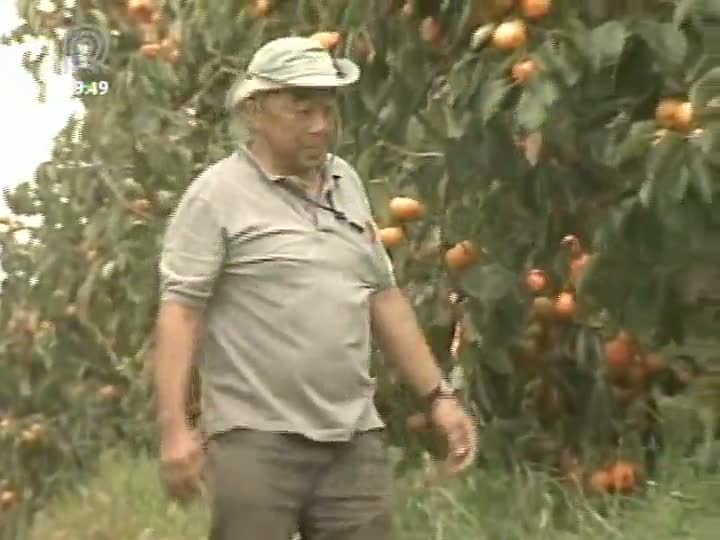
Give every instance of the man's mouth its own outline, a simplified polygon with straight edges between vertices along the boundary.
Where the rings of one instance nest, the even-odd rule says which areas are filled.
[[[326,147],[327,146],[324,145],[320,146],[307,146],[303,148],[303,152],[310,154],[324,154],[326,151]]]

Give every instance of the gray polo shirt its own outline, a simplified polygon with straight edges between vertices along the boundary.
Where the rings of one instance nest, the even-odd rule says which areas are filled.
[[[206,308],[206,330],[198,352],[202,376],[203,424],[209,435],[240,427],[262,430],[295,432],[320,441],[346,440],[355,432],[384,426],[373,404],[375,381],[369,374],[371,337],[369,299],[373,293],[396,285],[390,260],[378,238],[364,187],[355,170],[338,156],[331,156],[320,201],[327,209],[308,203],[291,190],[298,181],[269,177],[245,148],[210,166],[189,185],[168,224],[160,262],[161,298]]]

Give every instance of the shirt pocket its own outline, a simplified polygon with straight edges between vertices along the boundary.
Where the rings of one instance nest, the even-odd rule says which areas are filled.
[[[262,221],[238,231],[229,231],[226,236],[227,261],[225,271],[234,274],[248,274],[256,276],[262,276],[264,280],[285,280],[289,277],[299,281],[317,261],[320,242],[318,231],[307,224],[289,221],[274,223]]]
[[[348,220],[336,220],[332,233],[329,233],[326,239],[328,251],[327,256],[342,274],[370,289],[375,289],[378,284],[378,258],[376,242],[374,235],[372,223],[364,213],[343,211]]]

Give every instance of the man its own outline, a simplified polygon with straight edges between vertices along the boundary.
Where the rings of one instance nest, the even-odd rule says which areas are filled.
[[[193,493],[205,466],[200,437],[188,426],[184,402],[195,355],[202,366],[203,426],[208,438],[207,468],[212,508],[211,540],[286,540],[298,529],[305,540],[390,539],[392,471],[383,441],[383,424],[373,404],[374,385],[368,371],[371,328],[385,353],[426,400],[435,428],[447,438],[450,454],[447,465],[450,473],[464,470],[475,456],[475,426],[444,381],[417,324],[412,308],[396,285],[390,261],[376,235],[364,186],[351,165],[327,151],[337,136],[335,89],[356,82],[360,69],[348,59],[337,60],[310,38],[288,37],[271,41],[256,52],[244,77],[229,91],[228,106],[247,121],[250,138],[238,151],[208,168],[188,187],[168,227],[161,260],[162,296],[158,318],[155,372],[161,442],[161,468],[169,490],[179,498]]]

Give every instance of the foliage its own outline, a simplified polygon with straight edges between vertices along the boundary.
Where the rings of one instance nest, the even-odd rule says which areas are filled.
[[[43,214],[43,224],[30,230],[31,243],[18,241],[16,223],[8,223],[2,237],[5,280],[0,314],[0,408],[4,409],[0,461],[5,488],[40,503],[75,466],[85,468],[103,445],[121,436],[147,448],[152,442],[148,389],[142,373],[156,306],[156,257],[166,217],[193,176],[234,149],[223,108],[224,93],[259,43],[271,37],[336,29],[343,37],[338,52],[358,60],[365,73],[359,85],[342,97],[345,131],[338,152],[353,163],[365,181],[380,225],[400,225],[410,241],[391,250],[397,273],[444,368],[461,365],[466,394],[485,423],[503,456],[555,465],[589,459],[587,470],[622,456],[638,461],[648,440],[638,418],[656,427],[653,404],[658,389],[674,393],[696,369],[674,363],[654,379],[643,379],[630,407],[620,407],[609,380],[603,343],[622,329],[635,338],[633,362],[645,366],[649,353],[707,335],[719,295],[711,271],[718,259],[718,171],[720,167],[720,71],[714,67],[707,30],[720,14],[711,2],[634,2],[553,0],[548,15],[530,20],[514,2],[470,0],[399,2],[358,0],[235,2],[169,0],[158,2],[159,21],[117,0],[80,0],[71,8],[43,11],[31,0],[20,0],[19,8],[26,21],[9,39],[43,35],[56,44],[69,25],[92,24],[109,31],[111,52],[101,72],[86,77],[109,82],[108,95],[82,97],[88,112],[83,122],[70,122],[58,137],[52,160],[39,168],[35,180],[5,195],[14,214]],[[428,440],[406,433],[405,418],[418,403],[378,356],[379,401],[395,441],[407,448],[408,465],[415,463]],[[539,296],[570,294],[578,313],[538,325],[537,294],[527,289],[525,273],[533,268],[546,272],[550,284]],[[462,272],[448,272],[443,253],[465,239],[480,249],[480,262]],[[421,200],[428,212],[417,222],[398,224],[387,204],[396,194]],[[458,321],[463,331],[456,363],[449,351]],[[526,32],[501,30],[495,24],[521,18]],[[544,343],[530,356],[537,366],[528,371],[527,338]],[[665,98],[677,98],[684,107],[657,109]],[[577,254],[561,242],[574,234],[581,247]],[[590,257],[575,276],[573,263],[582,253]],[[460,293],[460,304],[447,300],[453,291]],[[545,408],[559,404],[548,421]]]

